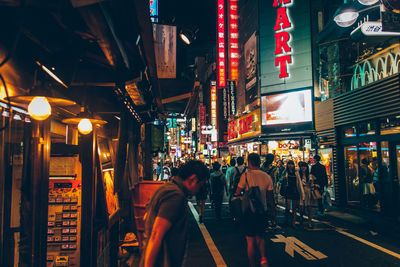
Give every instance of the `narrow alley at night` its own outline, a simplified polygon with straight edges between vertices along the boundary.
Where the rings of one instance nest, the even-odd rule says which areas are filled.
[[[255,267],[276,266],[400,266],[400,0],[4,0],[0,0],[0,195],[0,266],[124,267],[181,266]]]

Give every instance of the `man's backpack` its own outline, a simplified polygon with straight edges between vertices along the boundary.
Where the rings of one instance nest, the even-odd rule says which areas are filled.
[[[244,168],[241,173],[238,168],[239,167],[235,167],[235,176],[233,177],[233,181],[230,185],[230,191],[231,193],[235,193],[237,189],[238,184],[240,180],[241,175],[246,171],[247,167],[244,167]]]
[[[262,195],[259,187],[258,186],[254,186],[250,187],[247,181],[247,172],[246,175],[246,183],[248,188],[243,196],[242,203],[242,208],[243,214],[247,214],[250,213],[258,215],[261,215],[265,213],[264,206],[262,200]]]

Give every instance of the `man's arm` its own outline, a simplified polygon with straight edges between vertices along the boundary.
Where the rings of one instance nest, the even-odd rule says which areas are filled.
[[[156,259],[158,254],[164,237],[166,233],[170,228],[172,224],[168,220],[161,217],[156,217],[156,218],[153,225],[152,232],[147,245],[145,253],[144,266],[147,267],[152,267],[155,265]]]

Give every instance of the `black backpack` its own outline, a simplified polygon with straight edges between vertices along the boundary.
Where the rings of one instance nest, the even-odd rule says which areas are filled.
[[[233,179],[233,182],[230,187],[230,191],[231,193],[235,193],[237,189],[238,184],[240,180],[241,175],[246,171],[247,167],[244,167],[244,168],[241,173],[238,168],[239,167],[235,167],[236,173]]]
[[[246,182],[248,189],[243,196],[242,205],[243,212],[244,214],[249,213],[260,215],[264,214],[264,206],[262,200],[262,195],[259,187],[258,186],[254,186],[250,187],[247,180],[247,172],[246,175]]]

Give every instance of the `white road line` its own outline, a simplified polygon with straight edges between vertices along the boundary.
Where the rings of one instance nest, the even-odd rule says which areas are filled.
[[[218,250],[213,241],[207,229],[204,224],[201,224],[197,221],[199,221],[199,216],[196,210],[191,202],[189,202],[189,206],[191,211],[204,238],[209,250],[212,255],[217,267],[227,267],[227,266]]]
[[[358,237],[352,234],[348,233],[344,231],[338,230],[336,230],[337,232],[352,238],[360,242],[370,246],[374,248],[390,255],[399,259],[400,259],[400,254],[394,252],[380,246],[368,241]]]
[[[399,259],[400,259],[400,254],[392,251],[380,246],[373,243],[362,238],[358,237],[354,235],[344,231],[339,228],[336,227],[331,224],[321,221],[313,219],[313,221],[323,223],[336,229],[335,230],[335,231],[346,236],[356,240],[362,243],[372,247],[383,252]],[[283,206],[277,205],[278,207],[279,208],[284,210],[285,209]]]

